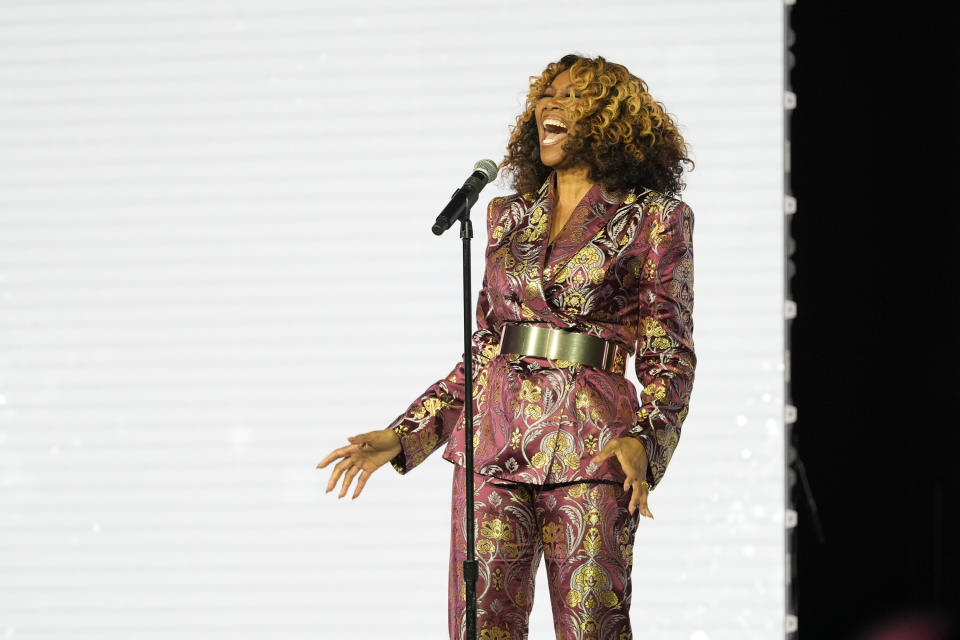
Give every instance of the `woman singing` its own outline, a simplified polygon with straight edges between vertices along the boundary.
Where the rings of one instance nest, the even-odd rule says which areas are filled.
[[[644,81],[606,59],[567,55],[532,79],[525,109],[517,118],[502,166],[511,177],[516,194],[491,200],[487,213],[486,263],[472,340],[474,426],[464,425],[464,362],[428,388],[387,429],[356,435],[317,465],[320,469],[339,457],[328,484],[329,493],[343,475],[341,498],[359,473],[354,499],[373,472],[387,462],[404,475],[446,442],[443,457],[454,463],[448,621],[450,639],[459,640],[465,631],[465,441],[471,437],[474,450],[478,635],[491,640],[525,639],[541,552],[545,558],[557,638],[623,640],[632,637],[629,617],[634,534],[641,514],[652,518],[647,495],[660,481],[678,442],[694,382],[692,209],[679,198],[688,147],[664,107],[650,96]],[[625,375],[627,358],[632,355],[640,392]]]

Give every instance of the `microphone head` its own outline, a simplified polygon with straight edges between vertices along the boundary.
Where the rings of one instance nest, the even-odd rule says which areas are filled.
[[[490,159],[483,159],[474,164],[474,172],[480,171],[486,178],[485,185],[496,178],[498,171],[497,163]]]

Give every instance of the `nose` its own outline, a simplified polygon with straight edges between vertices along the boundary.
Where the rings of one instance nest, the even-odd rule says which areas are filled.
[[[541,110],[541,114],[544,114],[560,110],[560,106],[555,102],[553,98],[547,98],[543,104]]]

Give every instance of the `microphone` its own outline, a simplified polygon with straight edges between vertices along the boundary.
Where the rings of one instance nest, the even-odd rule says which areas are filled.
[[[454,192],[450,201],[438,216],[432,228],[433,233],[438,236],[451,227],[453,223],[465,217],[478,198],[479,192],[496,177],[498,170],[496,163],[489,159],[484,159],[477,162],[474,166],[474,172],[467,178],[462,187]]]

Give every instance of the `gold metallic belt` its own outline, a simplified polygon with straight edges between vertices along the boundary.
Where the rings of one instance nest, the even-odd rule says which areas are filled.
[[[498,353],[504,353],[533,356],[583,364],[622,375],[625,370],[625,364],[628,353],[626,348],[619,343],[594,336],[570,331],[526,325],[504,324]]]

